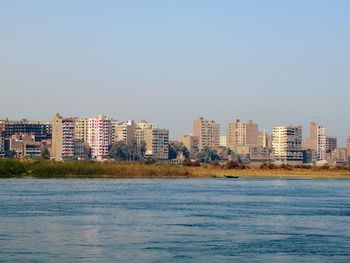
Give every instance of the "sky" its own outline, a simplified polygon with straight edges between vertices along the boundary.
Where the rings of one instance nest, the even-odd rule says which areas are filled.
[[[75,116],[89,117],[101,114],[121,120],[136,119],[153,121],[160,127],[170,129],[170,138],[192,132],[192,121],[201,116],[221,123],[221,131],[224,135],[228,123],[238,118],[244,121],[253,120],[258,123],[261,130],[271,131],[272,127],[291,124],[302,125],[306,135],[308,122],[317,120],[327,127],[328,136],[337,136],[341,146],[350,132],[350,1],[277,0],[255,1],[212,0],[140,1],[131,0],[109,1],[70,0],[50,1],[0,0],[0,118],[49,120],[57,112],[66,117]]]

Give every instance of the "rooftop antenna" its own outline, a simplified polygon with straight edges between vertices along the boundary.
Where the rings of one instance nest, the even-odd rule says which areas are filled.
[[[320,115],[316,114],[316,122],[318,125],[319,121],[319,116]]]

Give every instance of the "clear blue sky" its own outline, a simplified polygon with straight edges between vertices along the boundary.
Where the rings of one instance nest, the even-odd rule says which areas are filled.
[[[342,144],[350,130],[350,1],[304,1],[260,1],[203,1],[134,1],[130,0],[120,1],[32,1],[0,0],[0,118],[7,117],[14,119],[23,118],[47,120],[56,112],[69,116],[91,116],[102,113],[120,120],[133,119],[147,119],[171,130],[171,138],[192,130],[192,120],[200,116],[211,118],[221,123],[223,134],[228,122],[237,118],[257,121],[262,129],[270,130],[274,125],[295,124],[305,125],[319,116],[319,121],[327,126],[329,135],[338,136]]]

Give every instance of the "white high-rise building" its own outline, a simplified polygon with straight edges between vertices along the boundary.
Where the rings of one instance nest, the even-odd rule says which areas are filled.
[[[273,151],[272,155],[273,159],[279,162],[296,163],[303,163],[302,140],[302,126],[281,126],[279,127],[273,127],[273,139],[272,143]]]

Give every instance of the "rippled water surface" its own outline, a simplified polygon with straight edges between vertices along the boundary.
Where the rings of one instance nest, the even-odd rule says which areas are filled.
[[[178,180],[61,180],[7,179],[0,180],[0,261],[12,262],[166,262],[350,262],[350,181],[320,180],[226,179]]]

